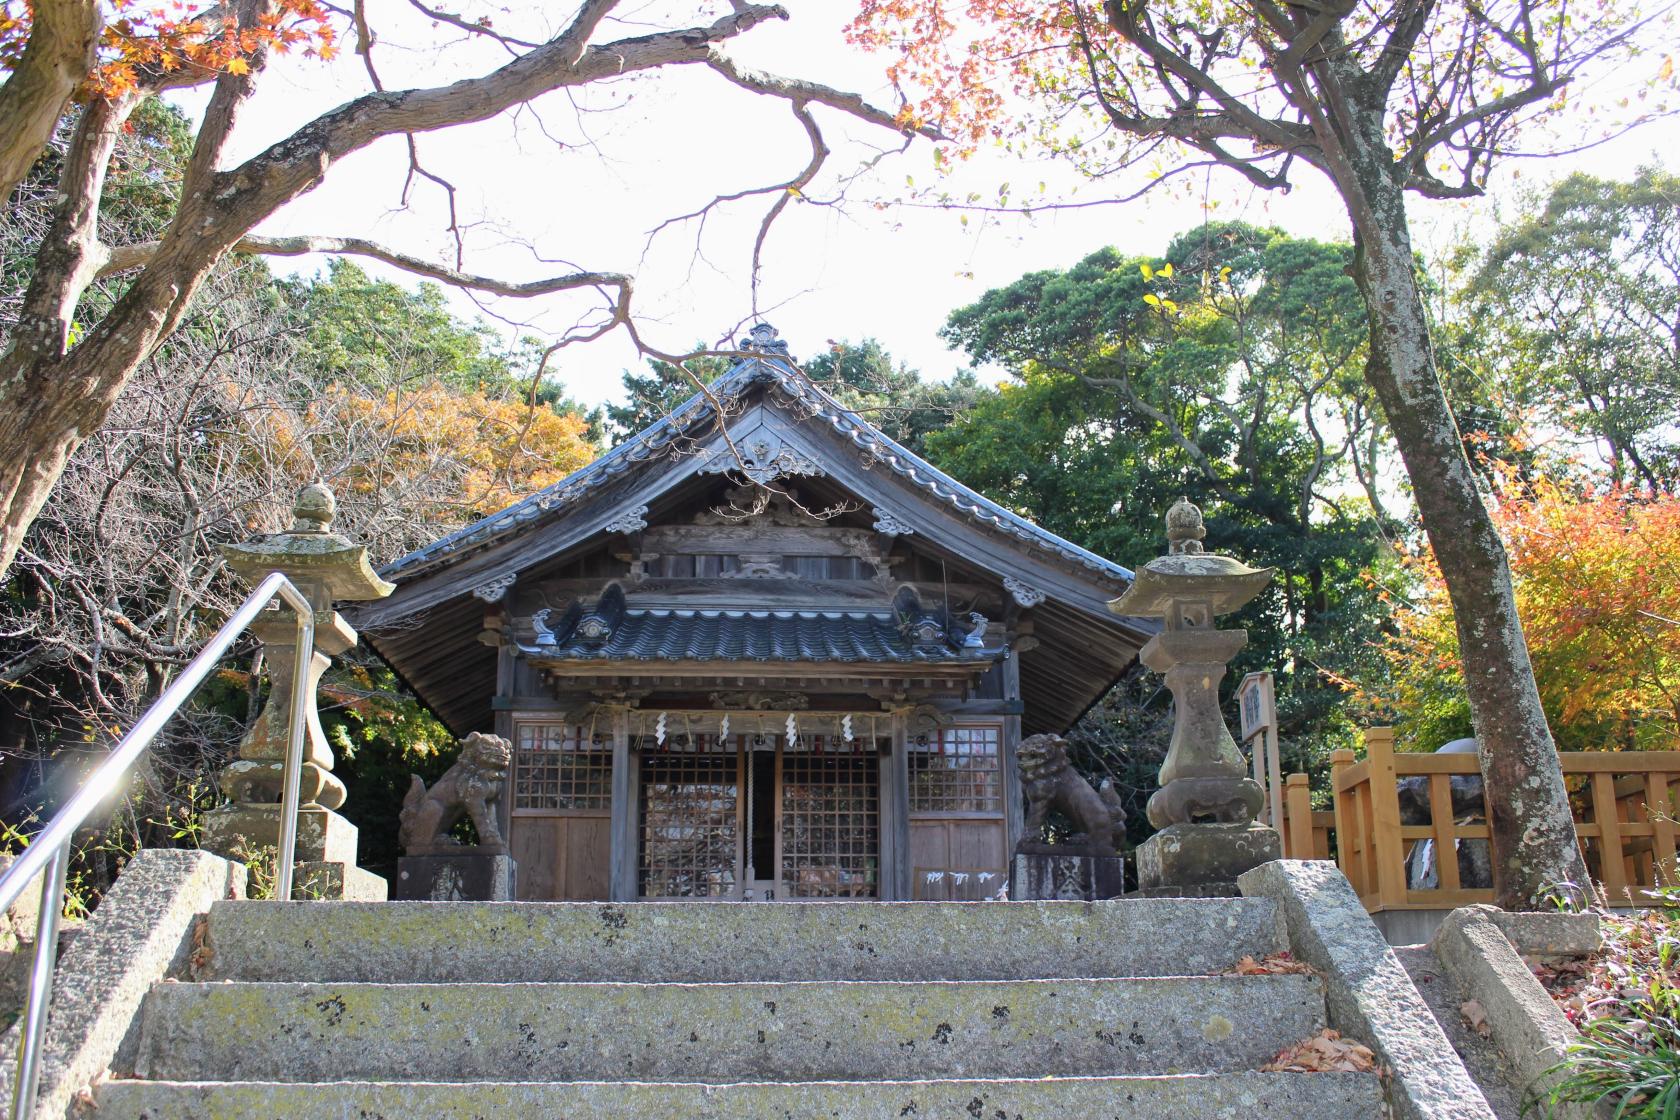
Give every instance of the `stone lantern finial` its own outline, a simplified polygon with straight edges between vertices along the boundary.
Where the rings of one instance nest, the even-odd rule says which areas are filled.
[[[296,497],[293,509],[294,521],[291,533],[327,533],[336,512],[336,497],[323,480],[319,480],[301,489]]]
[[[1182,496],[1169,510],[1166,516],[1167,535],[1170,555],[1200,554],[1204,551],[1201,542],[1207,535],[1201,510]]]

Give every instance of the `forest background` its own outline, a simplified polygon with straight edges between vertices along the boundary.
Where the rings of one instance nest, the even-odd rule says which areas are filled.
[[[1399,722],[1406,745],[1426,750],[1470,730],[1445,591],[1419,535],[1386,428],[1362,376],[1368,331],[1345,246],[1209,217],[1154,256],[1108,247],[1065,269],[1032,273],[949,314],[942,337],[970,361],[1007,372],[994,388],[966,370],[913,371],[870,339],[830,341],[804,364],[813,379],[939,467],[1070,540],[1130,564],[1157,554],[1164,508],[1182,494],[1204,506],[1212,547],[1279,570],[1279,579],[1236,620],[1251,636],[1227,683],[1256,668],[1277,674],[1285,767],[1315,772],[1367,722]],[[624,372],[622,401],[586,410],[540,370],[543,345],[455,315],[437,287],[402,288],[341,262],[314,276],[278,277],[257,259],[232,258],[75,458],[31,532],[0,597],[0,819],[15,828],[74,779],[76,757],[96,757],[144,709],[243,593],[222,567],[216,546],[282,527],[297,486],[324,477],[339,491],[342,527],[384,562],[569,473],[692,393],[693,382],[666,362]],[[1622,184],[1574,175],[1520,209],[1527,216],[1424,266],[1450,397],[1509,545],[1546,710],[1564,748],[1668,748],[1680,745],[1680,431],[1680,182],[1653,168]],[[136,844],[190,844],[219,768],[260,701],[261,666],[248,655],[223,673],[140,772],[111,826],[84,846],[83,891],[93,897]],[[429,778],[449,762],[450,739],[375,660],[351,656],[328,677],[324,716],[375,871],[394,863],[395,812],[410,770]],[[179,112],[150,101],[123,138],[100,222],[116,244],[146,240],[167,222],[191,133]],[[1143,671],[1127,676],[1073,734],[1081,768],[1117,777],[1137,827],[1166,743],[1169,696]],[[0,333],[11,325],[45,221],[59,144],[9,198],[0,235]],[[692,363],[703,377],[721,372],[725,358]]]

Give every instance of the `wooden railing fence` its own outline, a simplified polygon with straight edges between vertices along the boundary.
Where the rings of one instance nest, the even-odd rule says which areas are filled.
[[[1284,844],[1289,858],[1327,859],[1333,854],[1368,910],[1445,909],[1492,900],[1492,890],[1461,885],[1456,841],[1489,839],[1486,823],[1459,824],[1453,814],[1451,777],[1480,773],[1475,755],[1395,753],[1391,728],[1370,728],[1364,733],[1366,758],[1344,749],[1331,755],[1333,812],[1312,811],[1306,775],[1291,774],[1286,782]],[[1680,751],[1670,752],[1563,752],[1560,757],[1575,811],[1577,832],[1590,873],[1613,905],[1644,902],[1643,890],[1676,884],[1676,811],[1680,806]],[[1407,884],[1406,861],[1415,843],[1434,840],[1439,883],[1432,889],[1410,889]],[[1429,824],[1402,825],[1398,782],[1413,775],[1427,778]]]

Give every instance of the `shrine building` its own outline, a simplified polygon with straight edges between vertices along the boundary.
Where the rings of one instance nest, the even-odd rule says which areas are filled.
[[[1009,512],[904,449],[800,375],[773,330],[761,324],[739,346],[749,357],[665,418],[565,479],[391,564],[380,573],[398,589],[354,613],[364,637],[455,735],[493,731],[513,743],[514,763],[500,805],[523,899],[982,899],[998,894],[1023,817],[1013,751],[1024,734],[1065,731],[1117,680],[1156,624],[1113,616],[1105,605],[1129,586],[1132,573]]]

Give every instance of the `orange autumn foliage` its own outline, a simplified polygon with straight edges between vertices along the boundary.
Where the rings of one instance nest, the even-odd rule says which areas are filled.
[[[1500,485],[1493,516],[1509,551],[1517,601],[1546,714],[1561,749],[1680,749],[1680,496],[1613,489],[1574,491],[1552,480],[1523,485],[1507,480]],[[1391,675],[1389,702],[1400,717],[1402,736],[1416,749],[1432,749],[1467,725],[1468,711],[1463,700],[1457,637],[1445,587],[1432,555],[1426,550],[1402,557],[1420,589],[1396,616],[1397,630],[1379,645]]]
[[[346,457],[352,465],[335,483],[350,493],[371,494],[382,492],[390,501],[411,501],[415,518],[451,526],[494,512],[562,478],[591,461],[596,454],[585,419],[574,413],[559,414],[544,406],[436,386],[369,397],[365,392],[336,386],[323,395],[313,411],[333,414],[332,422],[315,424],[360,453]],[[410,494],[405,492],[415,479],[427,481]]]
[[[84,96],[113,97],[137,88],[142,72],[246,73],[252,56],[263,50],[289,51],[300,48],[306,56],[330,59],[336,52],[336,36],[327,7],[316,0],[279,0],[272,11],[260,13],[254,26],[241,27],[213,15],[216,9],[175,0],[168,3],[145,3],[140,0],[104,0],[104,25],[99,41],[96,65],[84,84]],[[14,70],[29,39],[35,5],[44,0],[9,1],[0,6],[0,70]]]

